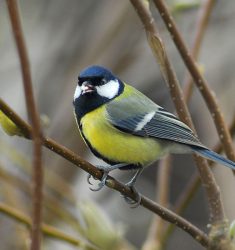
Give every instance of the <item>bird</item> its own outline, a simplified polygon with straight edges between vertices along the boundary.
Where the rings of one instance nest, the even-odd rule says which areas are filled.
[[[103,171],[102,179],[97,188],[89,188],[94,191],[100,190],[105,185],[107,177],[110,171],[117,169],[124,170],[134,170],[135,173],[131,179],[126,185],[134,192],[138,194],[134,186],[138,177],[145,168],[165,155],[178,153],[182,154],[187,153],[195,153],[205,158],[235,170],[235,162],[232,161],[214,152],[204,145],[190,128],[186,124],[179,120],[176,116],[154,102],[141,92],[126,83],[113,74],[110,70],[98,65],[92,65],[81,71],[78,77],[78,82],[75,91],[73,101],[75,118],[81,135],[87,145],[93,154],[108,164],[105,166],[97,166],[97,168]],[[88,183],[91,184],[90,179],[91,175],[88,175]]]

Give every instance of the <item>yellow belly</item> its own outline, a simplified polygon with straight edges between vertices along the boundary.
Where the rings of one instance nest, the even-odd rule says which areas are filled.
[[[92,146],[99,154],[113,162],[120,162],[136,164],[146,165],[151,163],[157,159],[162,156],[163,152],[160,144],[155,139],[139,137],[120,131],[112,126],[107,122],[103,119],[102,119],[105,113],[104,106],[103,106],[85,115],[81,120],[84,135],[89,142]]]

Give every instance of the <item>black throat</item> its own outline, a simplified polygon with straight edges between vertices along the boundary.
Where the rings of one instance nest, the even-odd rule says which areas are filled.
[[[88,113],[92,111],[106,103],[107,103],[113,99],[121,94],[124,90],[124,85],[119,79],[120,87],[119,85],[119,90],[116,96],[115,96],[111,99],[98,95],[97,92],[88,93],[84,95],[79,96],[73,103],[76,116],[78,122],[80,122],[81,118]]]
[[[81,96],[74,101],[74,107],[76,116],[78,121],[80,121],[83,116],[88,113],[101,106],[105,103],[109,101],[109,99],[100,96],[95,93],[89,93],[91,94],[83,95]]]

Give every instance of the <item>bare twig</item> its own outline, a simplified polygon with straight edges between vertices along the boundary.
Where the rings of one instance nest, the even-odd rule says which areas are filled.
[[[158,200],[159,204],[160,204],[165,207],[168,207],[169,203],[169,182],[171,166],[171,157],[169,154],[165,159],[161,161],[158,167],[159,168],[158,175],[158,182],[159,184],[156,191],[157,191]],[[156,229],[155,236],[159,243],[160,241],[161,243],[161,238],[163,233],[163,229],[165,224],[163,220],[160,218],[158,218],[157,221],[156,225]]]
[[[157,175],[157,182],[156,191],[157,195],[156,199],[160,205],[165,206],[163,207],[168,207],[169,203],[169,182],[170,178],[171,162],[171,156],[169,155],[160,161],[158,168]],[[155,249],[162,249],[162,241],[165,230],[166,223],[165,222],[161,217],[158,217],[154,216],[153,221],[149,229],[148,235],[146,240],[142,249],[144,250]]]
[[[46,207],[53,216],[55,218],[60,218],[60,221],[64,221],[71,226],[73,226],[77,231],[78,225],[78,219],[67,208],[62,206],[58,199],[46,192],[44,193],[45,209]],[[19,177],[5,171],[4,170],[0,164],[0,176],[1,180],[6,182],[11,185],[14,189],[15,190],[24,192],[24,194],[30,195],[30,185],[26,182],[19,178]],[[19,205],[17,208],[19,209]]]
[[[192,57],[196,60],[197,60],[202,41],[205,33],[205,31],[208,25],[209,19],[211,15],[215,2],[215,0],[204,0],[201,8],[200,9],[198,20],[196,24],[196,28],[195,37],[193,41],[193,45],[191,51]],[[184,86],[184,93],[186,104],[189,100],[191,96],[193,88],[193,82],[191,77],[188,73],[186,75],[183,86]]]
[[[1,178],[1,185],[0,194],[4,201],[5,202],[11,207],[17,207],[21,209],[25,209],[25,204],[24,200],[20,197],[18,193],[18,189],[13,186],[9,183],[7,179]],[[17,224],[13,230],[11,230],[11,237],[14,238],[14,242],[17,242],[17,248],[20,249],[27,249],[28,244],[27,244],[29,237],[29,230],[22,230],[22,225]],[[3,171],[0,170],[0,176]]]
[[[32,180],[33,186],[33,210],[32,221],[31,250],[39,250],[40,248],[41,235],[40,231],[42,204],[42,185],[43,179],[42,158],[41,143],[42,145],[41,136],[41,132],[39,116],[36,107],[33,94],[31,74],[30,73],[30,66],[25,43],[23,33],[21,26],[20,18],[17,3],[15,0],[7,0],[7,3],[12,29],[17,47],[18,52],[20,61],[24,87],[25,97],[28,115],[28,116],[31,121],[33,129],[32,131],[33,145],[33,176]]]
[[[200,72],[188,49],[187,48],[185,43],[182,38],[180,33],[171,15],[166,6],[165,1],[161,0],[154,0],[155,5],[159,12],[175,44],[178,49],[185,64],[188,69],[193,77],[194,81],[202,95],[210,111],[211,115],[214,120],[215,125],[220,139],[223,145],[226,154],[229,159],[235,161],[235,154],[232,143],[232,140],[222,114],[218,105],[215,97],[213,93],[210,89],[207,82],[200,73]]]
[[[202,245],[206,247],[209,246],[210,243],[206,234],[186,220],[176,214],[143,196],[141,196],[141,205],[156,214],[160,216],[164,219],[176,225],[183,230],[188,233],[197,241]],[[60,155],[77,166],[101,181],[102,176],[102,172],[92,165],[84,160],[73,152],[65,147],[59,144],[53,140],[49,138],[43,138],[43,145],[52,151]],[[32,138],[31,137],[32,128],[23,120],[0,98],[0,110],[7,116],[21,129],[23,134],[28,138]],[[128,187],[120,183],[110,176],[108,176],[106,184],[109,187],[132,199],[136,199],[135,195],[131,191]]]
[[[198,190],[201,184],[200,179],[197,172],[195,170],[195,172],[191,177],[183,191],[180,196],[176,202],[174,210],[177,214],[182,214],[183,212],[190,203],[193,198]],[[167,239],[175,227],[173,226],[175,225],[169,225],[166,230],[163,237],[162,242],[163,245],[165,245]],[[214,148],[212,150],[218,153],[221,153],[223,149],[221,142],[218,142]],[[230,126],[230,131],[231,135],[235,135],[235,114],[232,122]],[[210,162],[211,167],[215,166],[214,165],[214,162]]]
[[[189,112],[183,99],[183,95],[174,71],[166,54],[165,48],[157,31],[156,25],[154,21],[148,8],[144,2],[140,0],[130,0],[144,26],[146,33],[148,41],[158,62],[160,66],[165,80],[169,87],[171,96],[176,108],[178,114],[181,120],[187,124],[193,129],[194,129],[192,121]],[[217,185],[213,175],[207,164],[206,160],[200,157],[195,155],[194,158],[197,164],[198,170],[200,174],[201,180],[206,191],[209,203],[210,213],[210,221],[224,224],[225,218],[224,210],[220,195],[219,187]]]
[[[197,191],[201,185],[200,176],[199,178],[198,174],[196,170],[188,182],[182,193],[178,199],[175,206],[174,210],[177,214],[181,214],[190,203]],[[166,243],[169,236],[173,231],[175,227],[170,225],[167,227],[162,238],[162,245],[164,246]]]
[[[208,24],[209,18],[211,14],[215,1],[213,0],[205,0],[202,5],[196,26],[195,38],[193,40],[193,44],[191,52],[194,59],[197,59],[204,34]],[[165,223],[158,216],[157,220],[153,220],[153,222],[150,228],[148,236],[143,248],[145,250],[152,249],[152,246],[155,245],[155,249],[161,249],[165,242],[168,237],[169,233],[165,235],[165,229],[164,227]],[[198,173],[194,173],[183,192],[183,194],[187,191],[191,195],[188,195],[186,200],[182,200],[179,197],[179,204],[183,204],[181,209],[183,209],[187,206],[198,189],[198,188],[201,183],[199,178]],[[162,190],[162,193],[168,192],[169,182],[169,172],[167,176],[160,177],[162,173],[168,172],[167,169],[163,170],[163,168],[159,166],[158,171],[159,180],[165,180],[158,182],[157,189],[160,196]],[[185,97],[185,102],[188,103],[190,98],[192,94],[193,86],[193,82],[191,76],[188,74],[186,74],[183,86],[184,88],[183,92]],[[165,207],[166,201],[161,202],[161,200],[159,197],[159,203]],[[169,163],[170,156],[166,157],[168,158],[163,159],[164,163],[166,161]],[[173,225],[170,225],[167,227],[171,229],[175,228]],[[181,211],[176,208],[175,212],[179,214]],[[166,167],[170,166],[166,162]],[[186,196],[182,195],[182,199]]]

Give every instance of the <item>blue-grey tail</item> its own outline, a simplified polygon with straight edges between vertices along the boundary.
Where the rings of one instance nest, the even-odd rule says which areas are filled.
[[[214,152],[208,149],[204,148],[196,147],[192,146],[193,151],[201,156],[213,161],[221,164],[234,170],[235,170],[235,162],[232,161],[226,158],[221,155]]]

